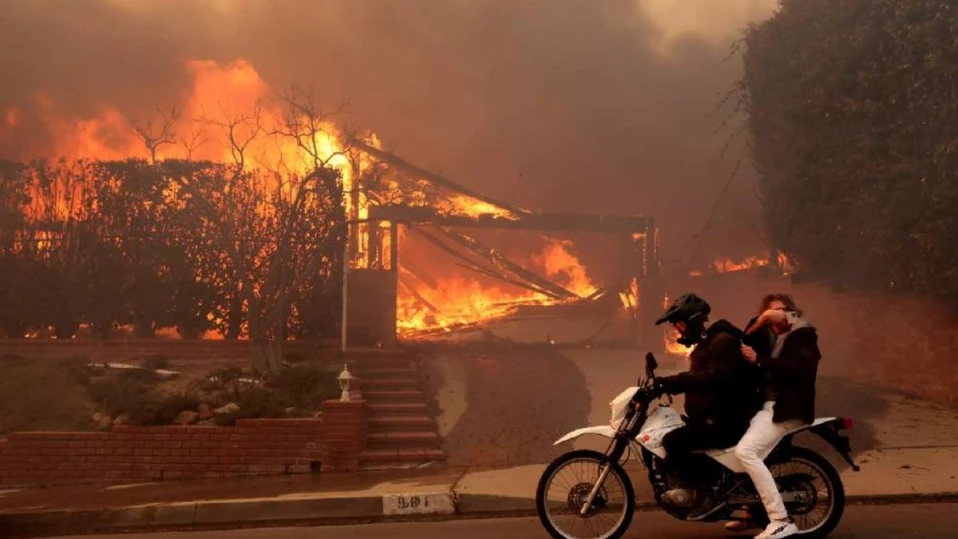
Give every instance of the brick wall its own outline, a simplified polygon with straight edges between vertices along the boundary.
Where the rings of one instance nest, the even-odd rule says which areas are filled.
[[[116,426],[111,432],[97,433],[75,432],[33,432],[13,433],[0,443],[0,486],[53,485],[108,482],[147,481],[276,474],[305,474],[319,471],[348,471],[356,469],[360,452],[365,445],[365,402],[336,403],[323,403],[324,419],[258,419],[240,420],[235,427],[192,426],[188,427],[150,427]]]

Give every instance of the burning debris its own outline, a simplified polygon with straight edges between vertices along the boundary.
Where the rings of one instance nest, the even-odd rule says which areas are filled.
[[[692,270],[689,275],[695,277],[707,274],[714,274],[731,273],[749,270],[774,267],[784,275],[788,275],[794,272],[794,267],[788,256],[784,253],[778,252],[776,256],[766,255],[761,257],[757,256],[751,256],[738,261],[726,258],[713,261],[706,270]]]

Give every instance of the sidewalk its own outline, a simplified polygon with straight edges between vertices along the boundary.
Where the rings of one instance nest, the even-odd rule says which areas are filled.
[[[307,524],[330,524],[400,519],[508,516],[534,513],[534,491],[544,465],[492,470],[443,469],[342,475],[278,477],[192,482],[171,482],[105,487],[73,487],[0,492],[0,536],[60,535],[146,528],[162,529]],[[842,471],[849,503],[873,503],[958,501],[958,445],[869,451],[858,456],[862,472]],[[640,505],[648,509],[651,492],[640,468],[629,466]],[[837,464],[837,457],[829,453],[829,458]]]

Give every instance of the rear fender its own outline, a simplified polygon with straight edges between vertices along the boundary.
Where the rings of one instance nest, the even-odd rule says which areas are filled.
[[[850,466],[856,472],[860,471],[860,467],[855,463],[851,455],[850,439],[841,433],[851,428],[851,419],[840,417],[831,417],[827,418],[818,418],[813,423],[794,430],[788,433],[786,439],[790,443],[792,437],[796,434],[806,431],[813,433],[829,443]]]
[[[822,438],[834,448],[855,472],[860,472],[860,467],[853,461],[850,439],[841,432],[851,428],[851,420],[846,418],[831,418],[826,421],[816,421],[808,430]]]
[[[554,445],[559,445],[566,442],[574,440],[585,435],[598,435],[607,438],[614,438],[617,431],[610,426],[606,425],[604,426],[597,426],[582,428],[569,432],[554,443]]]

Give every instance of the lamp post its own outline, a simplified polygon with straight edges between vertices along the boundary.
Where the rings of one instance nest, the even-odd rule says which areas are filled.
[[[350,402],[350,393],[352,382],[354,378],[348,370],[348,366],[344,365],[344,370],[338,375],[338,380],[342,391],[340,401],[343,402]]]

